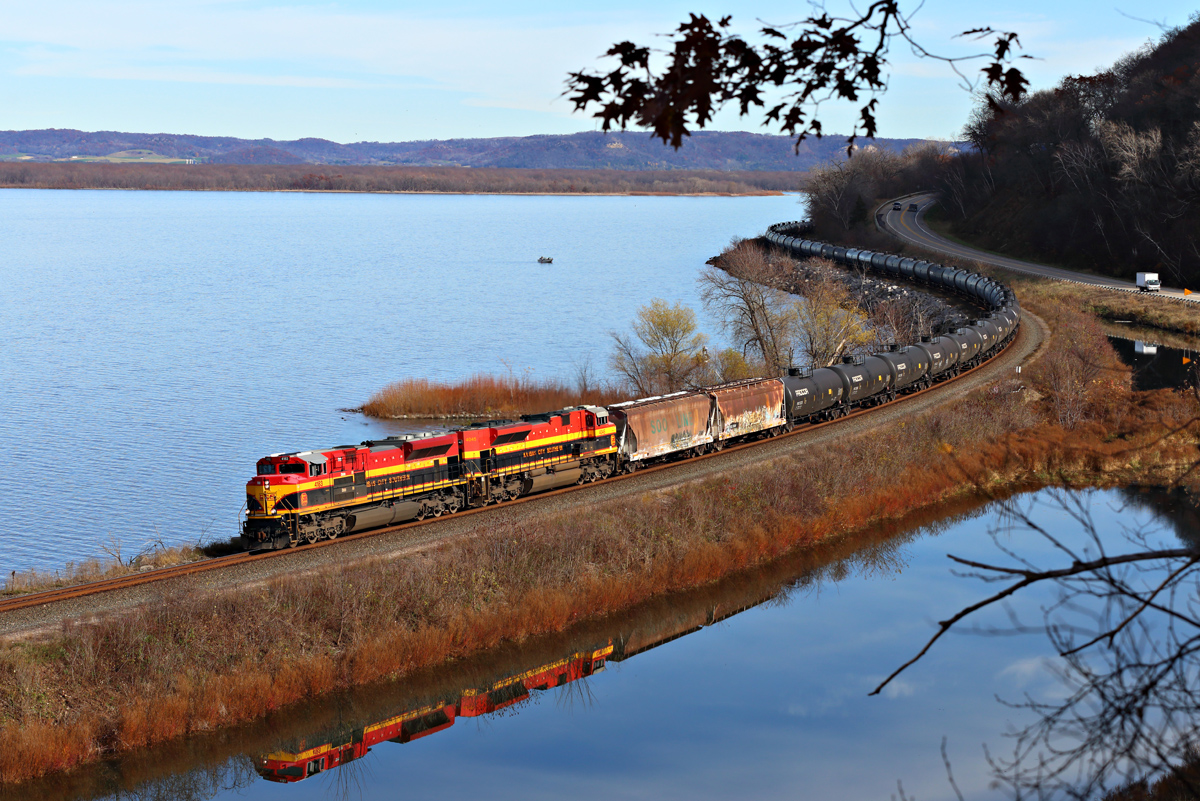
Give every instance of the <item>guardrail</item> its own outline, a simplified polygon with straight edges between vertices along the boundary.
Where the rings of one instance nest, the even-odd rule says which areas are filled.
[[[938,287],[973,299],[990,312],[999,312],[1012,308],[1019,315],[1019,305],[1011,288],[989,277],[969,271],[914,258],[862,249],[843,247],[804,238],[803,234],[811,231],[811,225],[805,221],[792,221],[769,226],[765,239],[802,257],[823,257],[845,266],[866,267],[883,275]],[[796,235],[782,232],[794,231]]]
[[[1183,303],[1200,303],[1200,294],[1189,296],[1166,295],[1156,292],[1143,292],[1135,287],[1123,287],[1110,284],[1084,281],[1044,273],[1037,270],[1014,265],[993,264],[998,268],[1046,279],[1083,286],[1099,288],[1132,294],[1137,294],[1162,300]],[[887,213],[884,209],[891,204],[908,202],[909,198],[930,197],[929,191],[921,191],[907,194],[880,204],[875,210],[874,221],[877,230],[902,239],[888,224],[886,218]],[[931,245],[921,245],[933,249]],[[977,261],[986,261],[981,258]],[[924,213],[923,207],[920,213]]]

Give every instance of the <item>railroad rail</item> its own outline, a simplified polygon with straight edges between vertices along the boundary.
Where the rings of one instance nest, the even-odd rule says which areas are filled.
[[[0,614],[149,584],[268,559],[285,558],[290,555],[433,524],[438,518],[408,522],[304,545],[293,549],[241,553],[107,579],[0,599]],[[792,237],[781,231],[804,227],[803,223],[781,223],[769,227],[766,238],[774,244],[802,255],[822,255],[847,264],[865,263],[873,259],[879,263],[872,266],[891,276],[940,285],[969,296],[986,306],[997,307],[1015,302],[1010,288],[975,274],[897,256],[850,249]],[[455,519],[477,514],[484,514],[517,504],[528,503],[639,475],[672,469],[682,464],[691,464],[756,447],[769,437],[762,438],[726,448],[721,451],[640,469],[631,474],[613,476],[602,480],[520,497],[500,503],[461,511],[454,515]],[[791,432],[779,433],[769,439],[803,436],[819,428],[837,425],[880,408],[905,403],[923,394],[950,384],[983,368],[1007,350],[1017,339],[1015,329],[1004,346],[976,365],[920,390],[829,420],[808,424]]]
[[[442,518],[429,518],[300,546],[294,549],[235,554],[123,576],[0,599],[0,614],[173,579],[267,559],[282,558],[316,549],[423,526],[439,522]],[[837,419],[808,425],[772,438],[765,438],[725,448],[719,452],[641,469],[632,474],[615,476],[585,485],[572,486],[519,498],[496,505],[462,511],[454,515],[455,519],[502,510],[520,504],[532,502],[634,477],[672,469],[680,466],[717,458],[785,438],[802,436],[821,428],[842,424],[883,408],[905,403],[926,393],[937,391],[986,367],[1015,343],[1015,336],[1005,347],[980,364],[955,376],[923,389],[873,407],[860,409]]]

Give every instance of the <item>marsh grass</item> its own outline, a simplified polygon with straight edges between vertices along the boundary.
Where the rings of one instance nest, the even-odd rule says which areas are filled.
[[[422,378],[408,378],[393,383],[376,392],[362,407],[362,413],[375,418],[487,418],[544,412],[582,404],[605,405],[621,399],[618,392],[604,385],[578,387],[556,379],[535,380],[529,375],[509,374],[504,376],[476,375],[455,383],[440,382]]]

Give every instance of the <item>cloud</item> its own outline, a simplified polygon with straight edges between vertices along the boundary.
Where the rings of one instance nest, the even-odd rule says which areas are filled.
[[[897,678],[892,680],[883,691],[883,695],[887,698],[893,700],[903,698],[912,697],[917,692],[917,686],[903,679]]]

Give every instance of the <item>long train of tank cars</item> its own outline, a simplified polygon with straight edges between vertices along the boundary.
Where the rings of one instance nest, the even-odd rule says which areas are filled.
[[[607,407],[581,406],[509,420],[491,420],[443,432],[400,436],[331,448],[272,454],[259,460],[255,477],[247,483],[246,516],[241,532],[242,546],[249,550],[286,548],[373,528],[498,503],[532,493],[598,480],[659,461],[692,457],[722,449],[727,443],[790,431],[796,426],[845,416],[857,408],[881,404],[953,376],[988,359],[1016,334],[1021,312],[1011,289],[985,276],[916,259],[816,242],[784,234],[801,223],[782,223],[768,230],[767,240],[801,257],[815,256],[963,295],[987,310],[980,318],[950,333],[867,356],[847,357],[842,364],[810,370],[790,369],[784,377],[751,379],[614,404]]]

